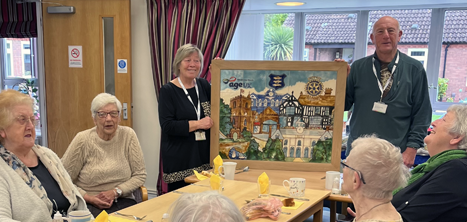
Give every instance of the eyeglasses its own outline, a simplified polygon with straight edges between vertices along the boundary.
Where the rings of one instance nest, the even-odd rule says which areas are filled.
[[[29,117],[23,116],[19,116],[17,117],[16,118],[16,119],[20,125],[24,125],[28,123],[28,122],[32,122],[30,123],[35,126],[37,125],[37,121],[35,116],[32,116],[28,118]]]
[[[356,171],[359,176],[359,177],[363,183],[364,184],[366,184],[362,174],[361,172],[349,166],[344,162],[342,161],[344,160],[341,160],[340,164],[341,162],[342,167],[346,167],[354,171]]]
[[[110,115],[113,118],[117,118],[119,115],[119,111],[106,112],[102,111],[97,111],[99,112],[96,112],[99,118],[105,118],[108,116],[106,115]]]

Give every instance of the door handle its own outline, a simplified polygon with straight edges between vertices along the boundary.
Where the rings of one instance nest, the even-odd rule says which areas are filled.
[[[128,113],[127,108],[128,110],[127,103],[123,103],[123,119],[126,120],[128,119]]]

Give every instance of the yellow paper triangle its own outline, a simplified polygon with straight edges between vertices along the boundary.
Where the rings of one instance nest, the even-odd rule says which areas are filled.
[[[104,209],[96,218],[94,221],[95,222],[107,222],[108,220],[109,215],[108,214]]]
[[[268,194],[268,193],[270,182],[268,175],[264,172],[258,177],[258,182],[260,186],[260,193],[263,194]]]
[[[218,173],[219,167],[223,165],[223,161],[221,157],[218,154],[213,161],[214,165],[214,169],[213,170],[214,174],[219,175],[219,171]]]
[[[196,176],[199,181],[200,179],[200,181],[209,178],[205,176],[201,174],[200,174],[195,170],[193,170],[195,175]]]

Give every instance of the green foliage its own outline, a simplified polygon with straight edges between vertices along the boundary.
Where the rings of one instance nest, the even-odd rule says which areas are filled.
[[[223,159],[229,159],[225,153],[221,152],[219,152],[219,156]]]
[[[446,102],[453,102],[453,98],[452,97],[448,97],[446,100]]]
[[[328,139],[324,140],[326,141],[318,141],[315,146],[313,150],[313,155],[311,160],[309,161],[311,162],[326,163],[330,163],[331,159],[332,149],[332,138]]]
[[[221,98],[220,100],[220,104],[219,117],[220,115],[219,122],[219,129],[224,135],[228,135],[229,134],[231,129],[232,129],[232,123],[230,122],[231,110],[227,104],[225,104],[223,98]]]
[[[267,14],[265,15],[264,16],[265,26],[282,26],[284,22],[288,16],[288,14]]]
[[[292,60],[293,46],[293,38],[294,34],[292,28],[281,26],[269,26],[265,28],[264,37],[264,59],[271,60]]]
[[[252,136],[251,132],[250,132],[245,129],[242,131],[242,135],[243,137],[246,141],[250,141],[252,137]]]
[[[442,100],[441,99],[446,96],[446,93],[448,86],[449,79],[445,78],[440,78],[439,76],[438,81],[438,100]]]
[[[262,152],[259,151],[259,145],[255,140],[251,140],[248,148],[246,153],[245,154],[248,160],[263,160],[263,157]]]

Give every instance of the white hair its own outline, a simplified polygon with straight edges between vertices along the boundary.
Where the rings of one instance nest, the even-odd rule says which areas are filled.
[[[409,177],[410,177],[409,169],[404,165],[400,149],[396,147],[389,142],[372,135],[357,138],[352,144],[353,149],[351,150],[350,155],[352,155],[352,167],[360,171],[366,183],[361,187],[363,196],[373,199],[392,199],[392,194],[393,190],[406,185]]]
[[[207,222],[205,221],[214,222],[244,222],[244,218],[239,210],[232,200],[221,194],[216,191],[207,191],[200,193],[187,193],[183,194],[170,206],[169,213],[169,222]]]
[[[115,96],[108,93],[100,93],[94,98],[91,104],[91,109],[92,117],[95,118],[96,112],[103,107],[109,104],[115,104],[117,107],[120,114],[122,109],[122,105],[121,103]]]
[[[467,105],[455,104],[457,105],[451,105],[447,110],[447,112],[451,112],[455,114],[455,120],[452,126],[450,127],[449,132],[452,134],[459,135],[463,137],[463,139],[459,142],[458,146],[458,150],[459,149],[467,150]]]

